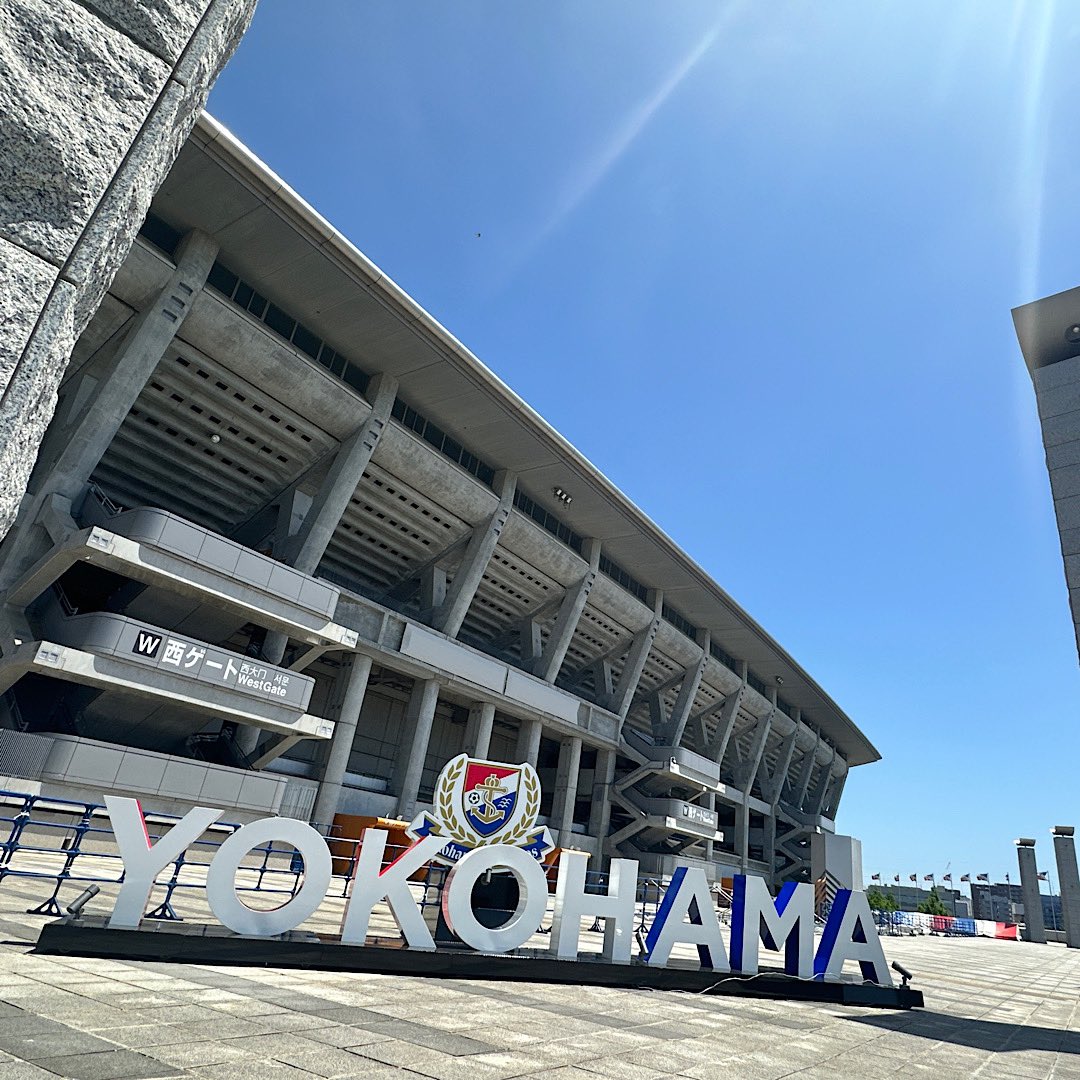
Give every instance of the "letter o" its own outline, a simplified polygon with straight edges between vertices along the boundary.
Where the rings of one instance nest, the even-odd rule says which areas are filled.
[[[323,837],[311,826],[298,820],[283,818],[265,818],[243,826],[223,842],[211,862],[206,879],[207,902],[216,918],[235,933],[254,936],[274,936],[292,930],[310,916],[323,901],[331,879],[331,856]],[[253,849],[273,841],[291,844],[299,853],[304,863],[304,881],[297,893],[275,909],[263,911],[251,909],[236,894],[235,879],[243,858]]]
[[[465,855],[451,870],[447,877],[442,896],[442,913],[450,930],[474,950],[492,953],[504,953],[520,947],[537,931],[547,907],[548,891],[546,874],[541,864],[523,849],[504,845],[490,845],[477,848]],[[482,874],[497,867],[510,870],[519,884],[519,898],[515,912],[505,924],[496,928],[484,927],[476,918],[472,908],[471,896],[474,885]]]

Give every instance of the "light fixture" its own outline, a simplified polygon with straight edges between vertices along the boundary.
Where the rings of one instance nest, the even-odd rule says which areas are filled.
[[[782,686],[784,684],[784,680],[782,676],[776,674],[775,681],[778,686]]]
[[[552,489],[554,494],[563,504],[568,506],[572,501],[572,496],[561,487],[557,486]]]
[[[86,904],[100,892],[100,887],[95,884],[90,884],[79,896],[75,898],[67,908],[67,913],[77,920],[81,917],[82,911]]]
[[[214,433],[210,435],[210,443],[217,444],[221,442],[221,437],[218,433]]]
[[[1065,337],[1068,342],[1075,344],[1080,342],[1080,323],[1073,323],[1065,330]]]

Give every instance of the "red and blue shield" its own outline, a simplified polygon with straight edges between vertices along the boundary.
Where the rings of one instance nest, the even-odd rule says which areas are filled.
[[[510,822],[517,802],[521,777],[521,767],[510,767],[487,762],[470,760],[466,768],[461,790],[462,807],[465,819],[478,835],[486,839],[500,831]]]

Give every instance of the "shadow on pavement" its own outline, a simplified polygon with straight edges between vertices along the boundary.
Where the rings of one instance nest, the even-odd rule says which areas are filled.
[[[1054,1028],[963,1018],[926,1010],[918,1010],[900,1015],[867,1015],[847,1018],[852,1022],[933,1040],[995,1052],[1038,1050],[1080,1055],[1080,1032],[1072,1032]]]

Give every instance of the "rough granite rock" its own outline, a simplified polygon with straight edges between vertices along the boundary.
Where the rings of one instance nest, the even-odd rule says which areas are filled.
[[[0,540],[6,535],[18,509],[45,430],[55,409],[57,388],[77,338],[91,318],[131,244],[153,196],[186,139],[214,79],[236,47],[252,16],[254,0],[0,0],[0,84],[6,88],[0,135]]]

